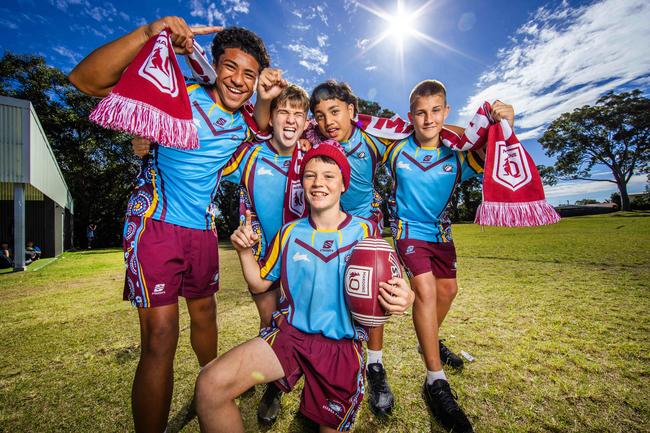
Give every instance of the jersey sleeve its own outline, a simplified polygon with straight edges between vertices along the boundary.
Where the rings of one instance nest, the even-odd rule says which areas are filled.
[[[476,176],[482,176],[484,169],[484,161],[485,155],[483,151],[469,151],[467,152],[460,152],[461,164],[461,182],[462,182]]]
[[[248,142],[243,142],[237,149],[224,168],[222,174],[222,180],[231,182],[237,184],[241,182],[243,171],[250,156],[253,145]]]

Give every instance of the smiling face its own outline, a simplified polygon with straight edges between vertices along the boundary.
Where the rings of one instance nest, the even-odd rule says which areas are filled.
[[[273,130],[273,134],[271,142],[280,155],[290,155],[293,149],[304,130],[306,122],[306,108],[298,102],[298,103],[286,99],[285,101],[272,110],[270,123]]]
[[[446,103],[445,95],[439,94],[432,94],[434,95],[420,96],[415,99],[411,107],[411,111],[409,114],[409,118],[413,124],[416,138],[420,144],[427,145],[438,145],[439,134],[444,124],[444,122],[449,112],[449,107]]]
[[[329,158],[316,156],[308,161],[303,174],[303,188],[306,199],[310,206],[311,211],[322,212],[334,208],[338,210],[340,207],[340,196],[345,190],[341,171],[337,164]]]
[[[331,99],[327,100],[322,100],[316,104],[313,110],[314,116],[320,132],[324,137],[341,142],[349,139],[353,131],[352,120],[354,117],[354,105],[339,99]]]
[[[237,111],[251,97],[254,92],[259,74],[260,65],[254,57],[237,48],[226,48],[216,64],[217,78],[215,85],[218,101],[223,107],[230,111]]]

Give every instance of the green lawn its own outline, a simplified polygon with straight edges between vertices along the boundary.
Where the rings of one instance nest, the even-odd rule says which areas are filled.
[[[442,332],[452,350],[465,350],[477,358],[460,373],[447,372],[477,432],[650,432],[650,213],[621,213],[612,215],[569,218],[554,226],[530,229],[495,229],[463,224],[454,227],[459,259],[459,294]],[[139,341],[136,312],[121,299],[123,269],[120,250],[71,252],[39,270],[0,275],[0,333],[3,337],[0,359],[0,432],[131,432],[130,386],[138,357]],[[442,432],[431,420],[419,394],[425,371],[416,349],[416,340],[409,317],[393,318],[386,327],[385,363],[397,401],[396,412],[387,420],[375,419],[365,405],[356,424],[355,432]],[[245,289],[235,254],[230,248],[222,248],[222,287],[219,296],[220,353],[253,336],[258,325],[255,309]],[[175,367],[175,391],[170,418],[172,431],[198,432],[196,419],[184,426],[183,419],[199,367],[190,348],[187,312],[183,311],[181,319],[182,332]],[[260,392],[240,400],[247,431],[303,431],[306,425],[295,417],[299,393],[286,396],[280,421],[269,430],[259,427],[254,416]]]

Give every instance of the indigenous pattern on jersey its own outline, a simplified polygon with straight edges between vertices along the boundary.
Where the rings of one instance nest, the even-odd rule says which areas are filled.
[[[251,138],[252,134],[241,112],[232,113],[215,103],[205,88],[197,84],[192,84],[187,87],[193,114],[194,122],[197,126],[200,148],[193,150],[185,150],[155,145],[150,156],[144,160],[136,189],[130,199],[126,216],[145,216],[184,227],[205,230],[214,228],[217,209],[214,200],[222,170],[241,142]]]
[[[447,206],[457,185],[467,179],[481,174],[483,161],[476,152],[466,152],[454,151],[444,146],[427,148],[419,146],[412,135],[406,139],[393,144],[383,157],[393,177],[393,188],[389,205],[391,217],[391,228],[395,239],[417,239],[429,242],[451,242],[451,223],[445,212]]]
[[[351,177],[349,189],[341,195],[341,205],[343,210],[354,215],[369,219],[374,211],[378,210],[381,203],[381,197],[374,191],[373,180],[378,167],[390,141],[385,140],[374,137],[355,127],[349,140],[340,142],[345,152],[351,167]]]
[[[264,259],[260,277],[272,281],[281,280],[280,309],[290,323],[303,332],[312,334],[319,333],[336,340],[347,338],[359,339],[359,335],[355,328],[344,298],[344,276],[346,264],[352,249],[358,241],[367,237],[377,235],[377,226],[365,219],[348,214],[336,230],[318,230],[310,218],[303,218],[285,225],[274,238]]]
[[[257,260],[264,257],[268,244],[282,226],[283,220],[283,208],[288,170],[291,162],[291,156],[280,156],[270,143],[268,141],[258,144],[242,144],[223,170],[223,180],[229,181],[242,185],[240,192],[240,219],[245,218],[245,211],[250,210],[254,229],[260,236],[260,241],[254,249],[254,255]]]

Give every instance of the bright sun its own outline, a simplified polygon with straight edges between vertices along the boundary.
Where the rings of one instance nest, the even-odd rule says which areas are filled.
[[[395,44],[400,61],[403,67],[404,53],[404,49],[410,40],[417,40],[426,44],[432,49],[442,49],[454,52],[465,57],[470,57],[439,40],[418,30],[418,19],[421,15],[428,14],[432,12],[434,0],[428,0],[416,9],[412,8],[407,11],[402,0],[396,0],[396,8],[390,12],[362,2],[358,2],[358,6],[376,16],[384,21],[383,30],[380,34],[375,37],[371,38],[369,44],[365,46],[364,51],[368,51],[387,39],[391,41]]]

